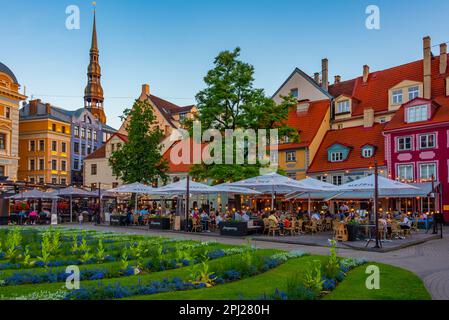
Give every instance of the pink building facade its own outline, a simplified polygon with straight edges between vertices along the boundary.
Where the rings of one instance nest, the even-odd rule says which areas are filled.
[[[415,199],[414,208],[419,211],[443,212],[446,222],[449,222],[449,107],[438,104],[434,101],[427,99],[417,98],[402,106],[392,120],[385,128],[384,132],[385,140],[385,155],[389,173],[391,178],[405,182],[434,182],[435,189],[427,199]]]

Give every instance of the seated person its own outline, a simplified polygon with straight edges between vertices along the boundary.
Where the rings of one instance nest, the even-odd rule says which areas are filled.
[[[250,217],[246,211],[244,211],[242,216],[242,220],[246,222],[248,222],[250,219]]]
[[[234,214],[234,220],[235,222],[239,222],[242,221],[242,217],[238,211],[237,210]]]
[[[410,229],[412,224],[411,220],[408,218],[406,214],[403,214],[401,218],[401,221],[399,225],[400,225],[401,229]]]
[[[277,216],[276,215],[275,211],[272,211],[269,217],[268,216],[268,220],[272,221],[276,224],[279,224],[279,221]]]
[[[312,219],[319,220],[321,219],[319,218],[321,218],[319,213],[317,212],[316,212],[312,215]]]

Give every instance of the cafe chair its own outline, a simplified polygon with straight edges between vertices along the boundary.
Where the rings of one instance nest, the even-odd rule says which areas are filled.
[[[199,221],[197,220],[199,219],[192,219],[192,232],[201,232],[203,231],[203,227]]]
[[[275,233],[280,233],[280,229],[278,225],[273,221],[269,221],[269,229],[268,234],[274,236],[277,234]]]
[[[318,225],[316,220],[314,219],[313,219],[310,225],[307,225],[305,226],[306,232],[315,233],[318,231]]]

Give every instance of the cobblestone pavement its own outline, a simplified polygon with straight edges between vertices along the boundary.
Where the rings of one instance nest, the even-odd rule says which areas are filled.
[[[441,300],[449,300],[449,228],[444,228],[444,239],[433,240],[417,245],[394,251],[384,253],[360,251],[349,249],[338,249],[338,255],[348,257],[365,258],[371,261],[389,264],[403,268],[411,271],[418,275],[423,281],[428,290],[434,299]],[[109,231],[126,233],[170,237],[182,239],[189,239],[203,241],[215,241],[227,244],[240,245],[248,243],[246,239],[238,238],[231,238],[209,235],[164,232],[152,231],[145,229],[134,229],[128,228],[96,226],[86,224],[82,226],[76,225],[72,225],[69,227],[98,230],[99,231]],[[328,254],[328,248],[322,247],[262,241],[253,241],[254,245],[260,248],[270,248],[288,250],[301,250],[315,254]]]

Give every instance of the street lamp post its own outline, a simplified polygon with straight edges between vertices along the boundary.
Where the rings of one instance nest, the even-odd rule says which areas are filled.
[[[381,247],[379,233],[379,227],[378,206],[379,197],[378,188],[378,163],[376,159],[375,164],[375,170],[374,175],[375,173],[374,190],[374,209],[375,229],[375,236],[376,241],[375,248],[379,248]]]
[[[191,176],[187,175],[186,186],[186,194],[185,213],[185,231],[188,232],[189,213],[189,209],[190,193],[190,177]]]

